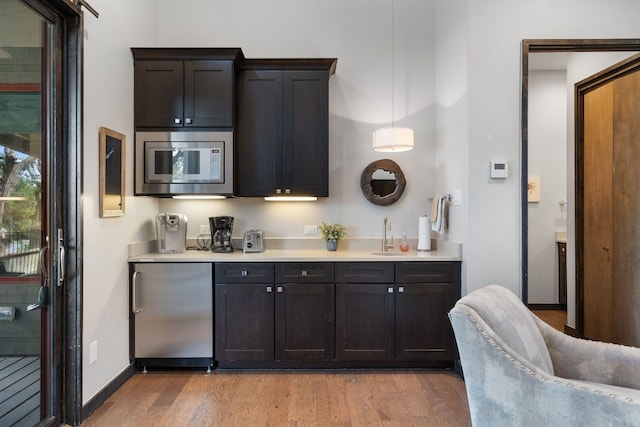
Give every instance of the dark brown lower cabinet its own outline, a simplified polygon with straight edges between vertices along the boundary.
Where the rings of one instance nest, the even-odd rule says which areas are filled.
[[[458,358],[453,333],[447,314],[459,297],[459,263],[442,262],[412,263],[352,263],[336,264],[336,359],[348,361],[452,361]],[[361,283],[340,283],[349,281]]]
[[[343,284],[337,283],[336,288],[336,359],[348,361],[378,361],[394,359],[394,313],[394,284],[366,283],[355,283]]]
[[[256,366],[255,363],[266,362],[265,366],[282,361],[287,362],[330,361],[334,359],[334,302],[333,263],[321,263],[216,263],[215,344],[216,360],[223,365],[239,366],[248,361],[247,366]]]
[[[452,329],[447,316],[448,312],[453,306],[457,299],[454,285],[450,283],[412,283],[397,286],[396,301],[396,359],[407,361],[443,361],[456,359],[456,348]]]
[[[329,361],[333,359],[334,351],[334,283],[315,284],[293,283],[286,284],[276,285],[275,322],[275,352],[276,360],[287,361]]]
[[[215,358],[219,361],[274,361],[274,324],[273,320],[274,306],[273,284],[215,284],[216,307],[215,318]]]
[[[453,333],[447,315],[460,295],[460,262],[343,262],[312,263],[216,263],[215,355],[220,367],[283,367],[432,366],[451,365],[458,357]]]
[[[458,359],[454,334],[447,314],[460,297],[460,262],[403,262],[396,265],[396,359],[407,361],[452,361]]]

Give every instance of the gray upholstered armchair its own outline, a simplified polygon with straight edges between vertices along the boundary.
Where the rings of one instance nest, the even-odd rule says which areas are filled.
[[[473,426],[640,426],[640,349],[579,339],[561,333],[540,320],[510,291],[503,287],[492,285],[475,291],[462,298],[449,313],[458,346],[469,402]]]

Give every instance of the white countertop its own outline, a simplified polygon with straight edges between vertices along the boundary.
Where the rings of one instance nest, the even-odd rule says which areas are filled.
[[[261,253],[243,253],[241,249],[230,253],[215,253],[208,250],[188,250],[183,253],[163,254],[150,252],[134,254],[130,249],[129,262],[339,262],[344,261],[359,262],[438,261],[462,261],[462,255],[461,244],[447,242],[432,245],[433,251],[419,251],[413,250],[403,253],[398,250],[392,250],[386,255],[378,255],[380,251],[373,250],[369,247],[362,247],[363,245],[350,244],[335,251],[329,251],[325,249],[311,248],[280,248],[270,249],[267,244],[267,249]]]

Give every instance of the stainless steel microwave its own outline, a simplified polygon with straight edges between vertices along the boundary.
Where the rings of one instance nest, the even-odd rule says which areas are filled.
[[[171,196],[176,195],[233,195],[233,132],[137,132],[135,136],[135,195]]]

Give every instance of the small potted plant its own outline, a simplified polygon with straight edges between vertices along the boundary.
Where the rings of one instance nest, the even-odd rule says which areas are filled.
[[[319,227],[321,235],[322,240],[326,240],[327,250],[332,251],[338,250],[337,249],[338,240],[342,238],[346,235],[346,226],[339,224],[330,224],[323,221]]]

